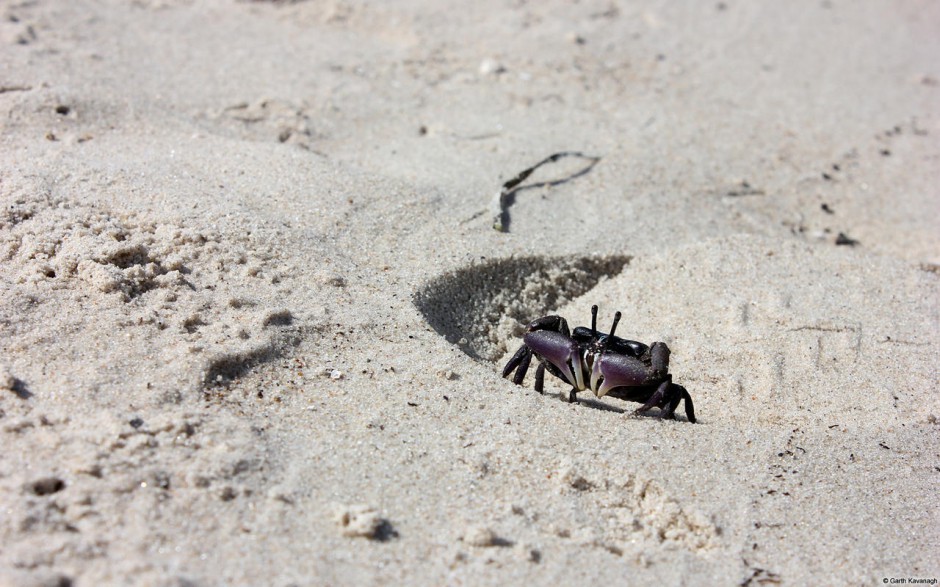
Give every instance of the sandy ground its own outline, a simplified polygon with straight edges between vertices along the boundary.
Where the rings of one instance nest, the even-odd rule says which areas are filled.
[[[940,69],[940,6],[933,2],[527,2],[484,0],[473,7],[420,0],[385,3],[330,1],[40,0],[1,2],[0,44],[0,585],[372,585],[875,584],[940,577],[940,373]],[[527,322],[552,312],[587,325],[595,303],[604,329],[621,309],[620,336],[671,345],[671,373],[693,396],[699,423],[633,415],[636,405],[583,392],[579,405],[558,401],[567,386],[549,377],[544,396],[499,377]],[[580,151],[599,160],[566,157],[539,169],[494,211],[494,194],[521,170],[558,151]]]

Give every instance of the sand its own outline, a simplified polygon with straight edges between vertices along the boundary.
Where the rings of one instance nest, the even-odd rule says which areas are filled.
[[[430,2],[73,1],[3,2],[0,33],[0,585],[576,585],[580,584],[871,585],[940,577],[940,373],[940,69],[940,8],[932,3],[827,2],[755,3],[479,2],[474,7]],[[671,346],[671,374],[693,397],[698,423],[634,415],[635,404],[582,392],[577,405],[559,401],[568,387],[549,376],[544,395],[499,377],[529,320],[559,312],[574,326],[588,324],[595,303],[604,329],[620,309],[619,336]],[[568,150],[598,158],[562,157],[499,198],[502,184],[552,154]]]

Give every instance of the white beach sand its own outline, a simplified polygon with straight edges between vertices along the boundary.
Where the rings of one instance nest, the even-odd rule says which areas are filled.
[[[880,585],[898,579],[940,579],[940,66],[940,6],[930,2],[582,2],[378,3],[332,1],[41,0],[0,2],[0,585],[475,585],[784,584]],[[605,330],[617,309],[623,312],[619,336],[670,344],[672,374],[693,396],[698,423],[633,415],[637,405],[581,392],[579,405],[557,401],[567,386],[550,376],[542,394],[499,377],[527,322],[553,312],[587,325],[595,303]],[[503,202],[506,233],[493,230],[492,201],[502,184],[549,154],[575,150],[601,159],[567,157],[539,169]]]

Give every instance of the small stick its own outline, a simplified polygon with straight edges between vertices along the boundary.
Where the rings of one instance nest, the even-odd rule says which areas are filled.
[[[534,165],[523,170],[513,178],[503,184],[500,190],[491,201],[491,208],[493,216],[493,228],[500,232],[506,232],[508,225],[508,208],[511,204],[510,197],[514,192],[520,189],[519,185],[541,166],[555,162],[564,157],[575,157],[584,159],[590,162],[585,168],[570,176],[559,180],[544,182],[528,187],[535,187],[543,185],[554,186],[588,173],[600,160],[600,157],[586,155],[581,152],[567,151],[553,154]]]

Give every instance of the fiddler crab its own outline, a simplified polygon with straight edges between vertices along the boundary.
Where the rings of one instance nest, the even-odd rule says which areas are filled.
[[[539,318],[527,325],[523,339],[524,343],[506,364],[501,374],[505,378],[515,370],[513,383],[521,385],[534,355],[539,363],[535,375],[534,390],[544,394],[544,375],[547,371],[572,386],[567,398],[567,402],[575,402],[577,392],[590,389],[598,399],[606,395],[627,401],[642,403],[635,415],[659,407],[659,418],[674,419],[676,410],[681,400],[685,399],[685,412],[689,422],[696,423],[692,398],[684,387],[674,383],[668,371],[670,350],[664,342],[655,342],[650,346],[643,343],[613,336],[622,314],[617,310],[609,335],[596,329],[598,306],[593,305],[591,328],[580,326],[570,332],[566,319],[556,314]]]

